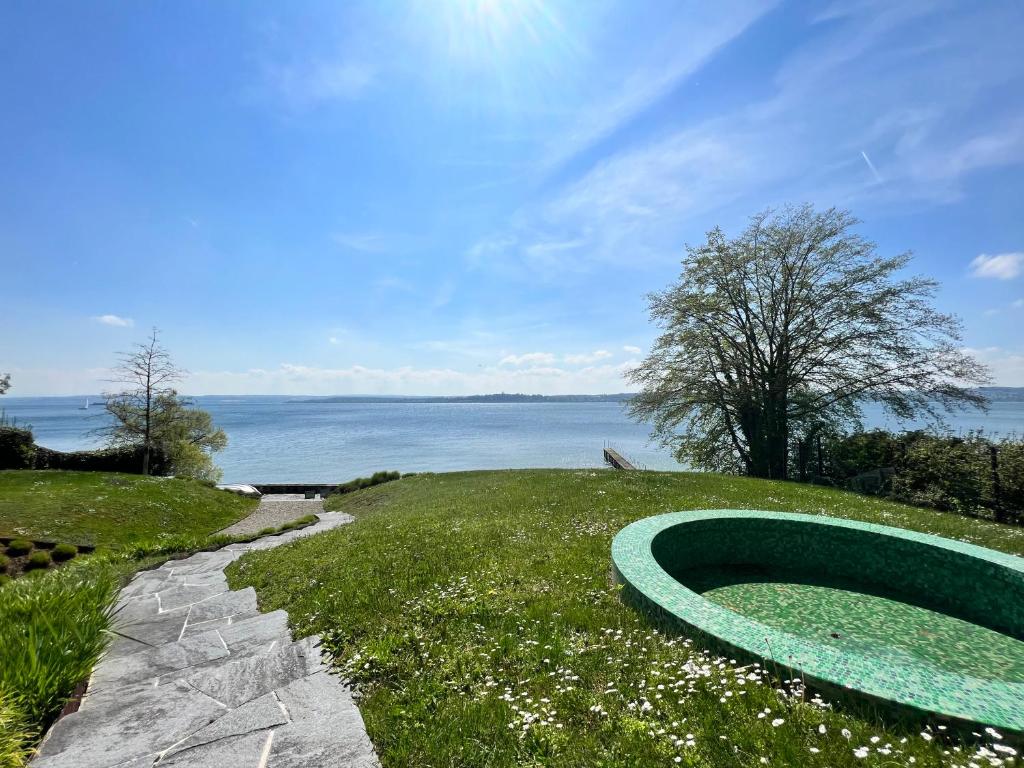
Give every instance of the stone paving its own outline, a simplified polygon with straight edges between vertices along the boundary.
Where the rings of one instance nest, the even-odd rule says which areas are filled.
[[[378,762],[351,693],[341,680],[329,673],[315,636],[293,642],[284,610],[260,614],[253,588],[230,592],[223,569],[247,551],[270,548],[350,522],[352,518],[342,513],[321,513],[319,522],[307,528],[191,556],[136,575],[120,594],[114,628],[119,634],[95,669],[80,709],[56,722],[44,740],[32,768],[300,768],[377,768]]]

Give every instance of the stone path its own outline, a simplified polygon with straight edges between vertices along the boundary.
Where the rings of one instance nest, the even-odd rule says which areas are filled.
[[[114,626],[119,635],[94,670],[88,692],[78,711],[59,720],[45,737],[32,768],[318,768],[378,768],[378,762],[348,687],[328,672],[315,636],[297,641],[291,639],[284,610],[259,614],[253,588],[229,592],[223,568],[247,551],[270,548],[350,522],[352,518],[342,513],[321,513],[319,522],[307,528],[191,556],[138,574],[121,592]]]
[[[324,511],[322,499],[306,499],[300,494],[276,494],[262,496],[257,510],[247,517],[224,529],[220,533],[237,536],[244,536],[257,533],[265,528],[276,527],[295,519],[311,514],[321,515]]]

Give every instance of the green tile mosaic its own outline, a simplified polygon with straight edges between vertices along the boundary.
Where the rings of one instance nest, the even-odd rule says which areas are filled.
[[[1024,559],[943,538],[859,522],[788,513],[741,510],[711,510],[660,515],[635,522],[618,533],[612,545],[613,564],[627,595],[666,619],[715,638],[727,647],[798,669],[808,682],[856,691],[871,699],[957,720],[1024,732]]]

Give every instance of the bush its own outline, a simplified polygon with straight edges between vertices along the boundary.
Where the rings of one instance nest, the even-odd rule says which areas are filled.
[[[936,435],[918,431],[896,434],[877,430],[830,439],[826,449],[826,474],[832,482],[860,491],[870,491],[912,504],[965,514],[990,516],[1005,521],[1019,520],[1024,510],[1024,442],[1007,438],[996,441],[978,432],[963,436]],[[993,473],[993,451],[996,455],[997,467]],[[870,482],[876,472],[878,479]]]
[[[10,558],[4,554],[0,554],[0,573],[5,573],[10,562]]]
[[[59,562],[68,561],[78,555],[78,547],[68,543],[60,543],[55,546],[51,552],[52,559]]]
[[[26,554],[32,550],[34,546],[31,541],[24,539],[13,539],[7,544],[6,553],[11,556],[18,556]]]
[[[396,471],[380,471],[375,473],[370,478],[358,478],[339,485],[329,492],[332,494],[343,494],[352,492],[401,478],[401,473]]]
[[[35,447],[31,430],[10,426],[0,426],[0,469],[19,469],[30,468],[34,459]]]
[[[46,569],[53,563],[49,552],[45,550],[35,550],[29,557],[25,565],[25,570]]]
[[[0,587],[2,587],[9,583],[13,580],[12,577],[5,573],[1,573],[0,576]]]

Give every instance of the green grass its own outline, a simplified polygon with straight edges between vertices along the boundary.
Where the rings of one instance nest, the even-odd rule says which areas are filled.
[[[0,766],[19,766],[26,763],[34,745],[57,716],[77,684],[87,678],[109,640],[106,631],[119,585],[117,566],[100,556],[83,568],[71,563],[64,570],[31,574],[0,587]]]
[[[338,666],[361,690],[360,708],[384,766],[759,766],[763,764],[805,766],[882,765],[968,765],[978,746],[960,745],[943,731],[885,723],[873,713],[832,705],[761,669],[718,658],[685,637],[664,634],[622,602],[610,579],[610,542],[616,532],[638,517],[691,508],[761,508],[836,515],[953,537],[1016,554],[1024,553],[1024,530],[821,488],[711,475],[535,470],[420,475],[328,500],[328,507],[356,515],[354,524],[270,551],[248,554],[228,570],[232,587],[255,586],[263,610],[287,609],[297,636],[321,633]]]
[[[10,470],[0,472],[0,534],[89,545],[120,546],[136,541],[166,535],[204,536],[230,525],[253,511],[258,502],[190,480],[92,472]]]

